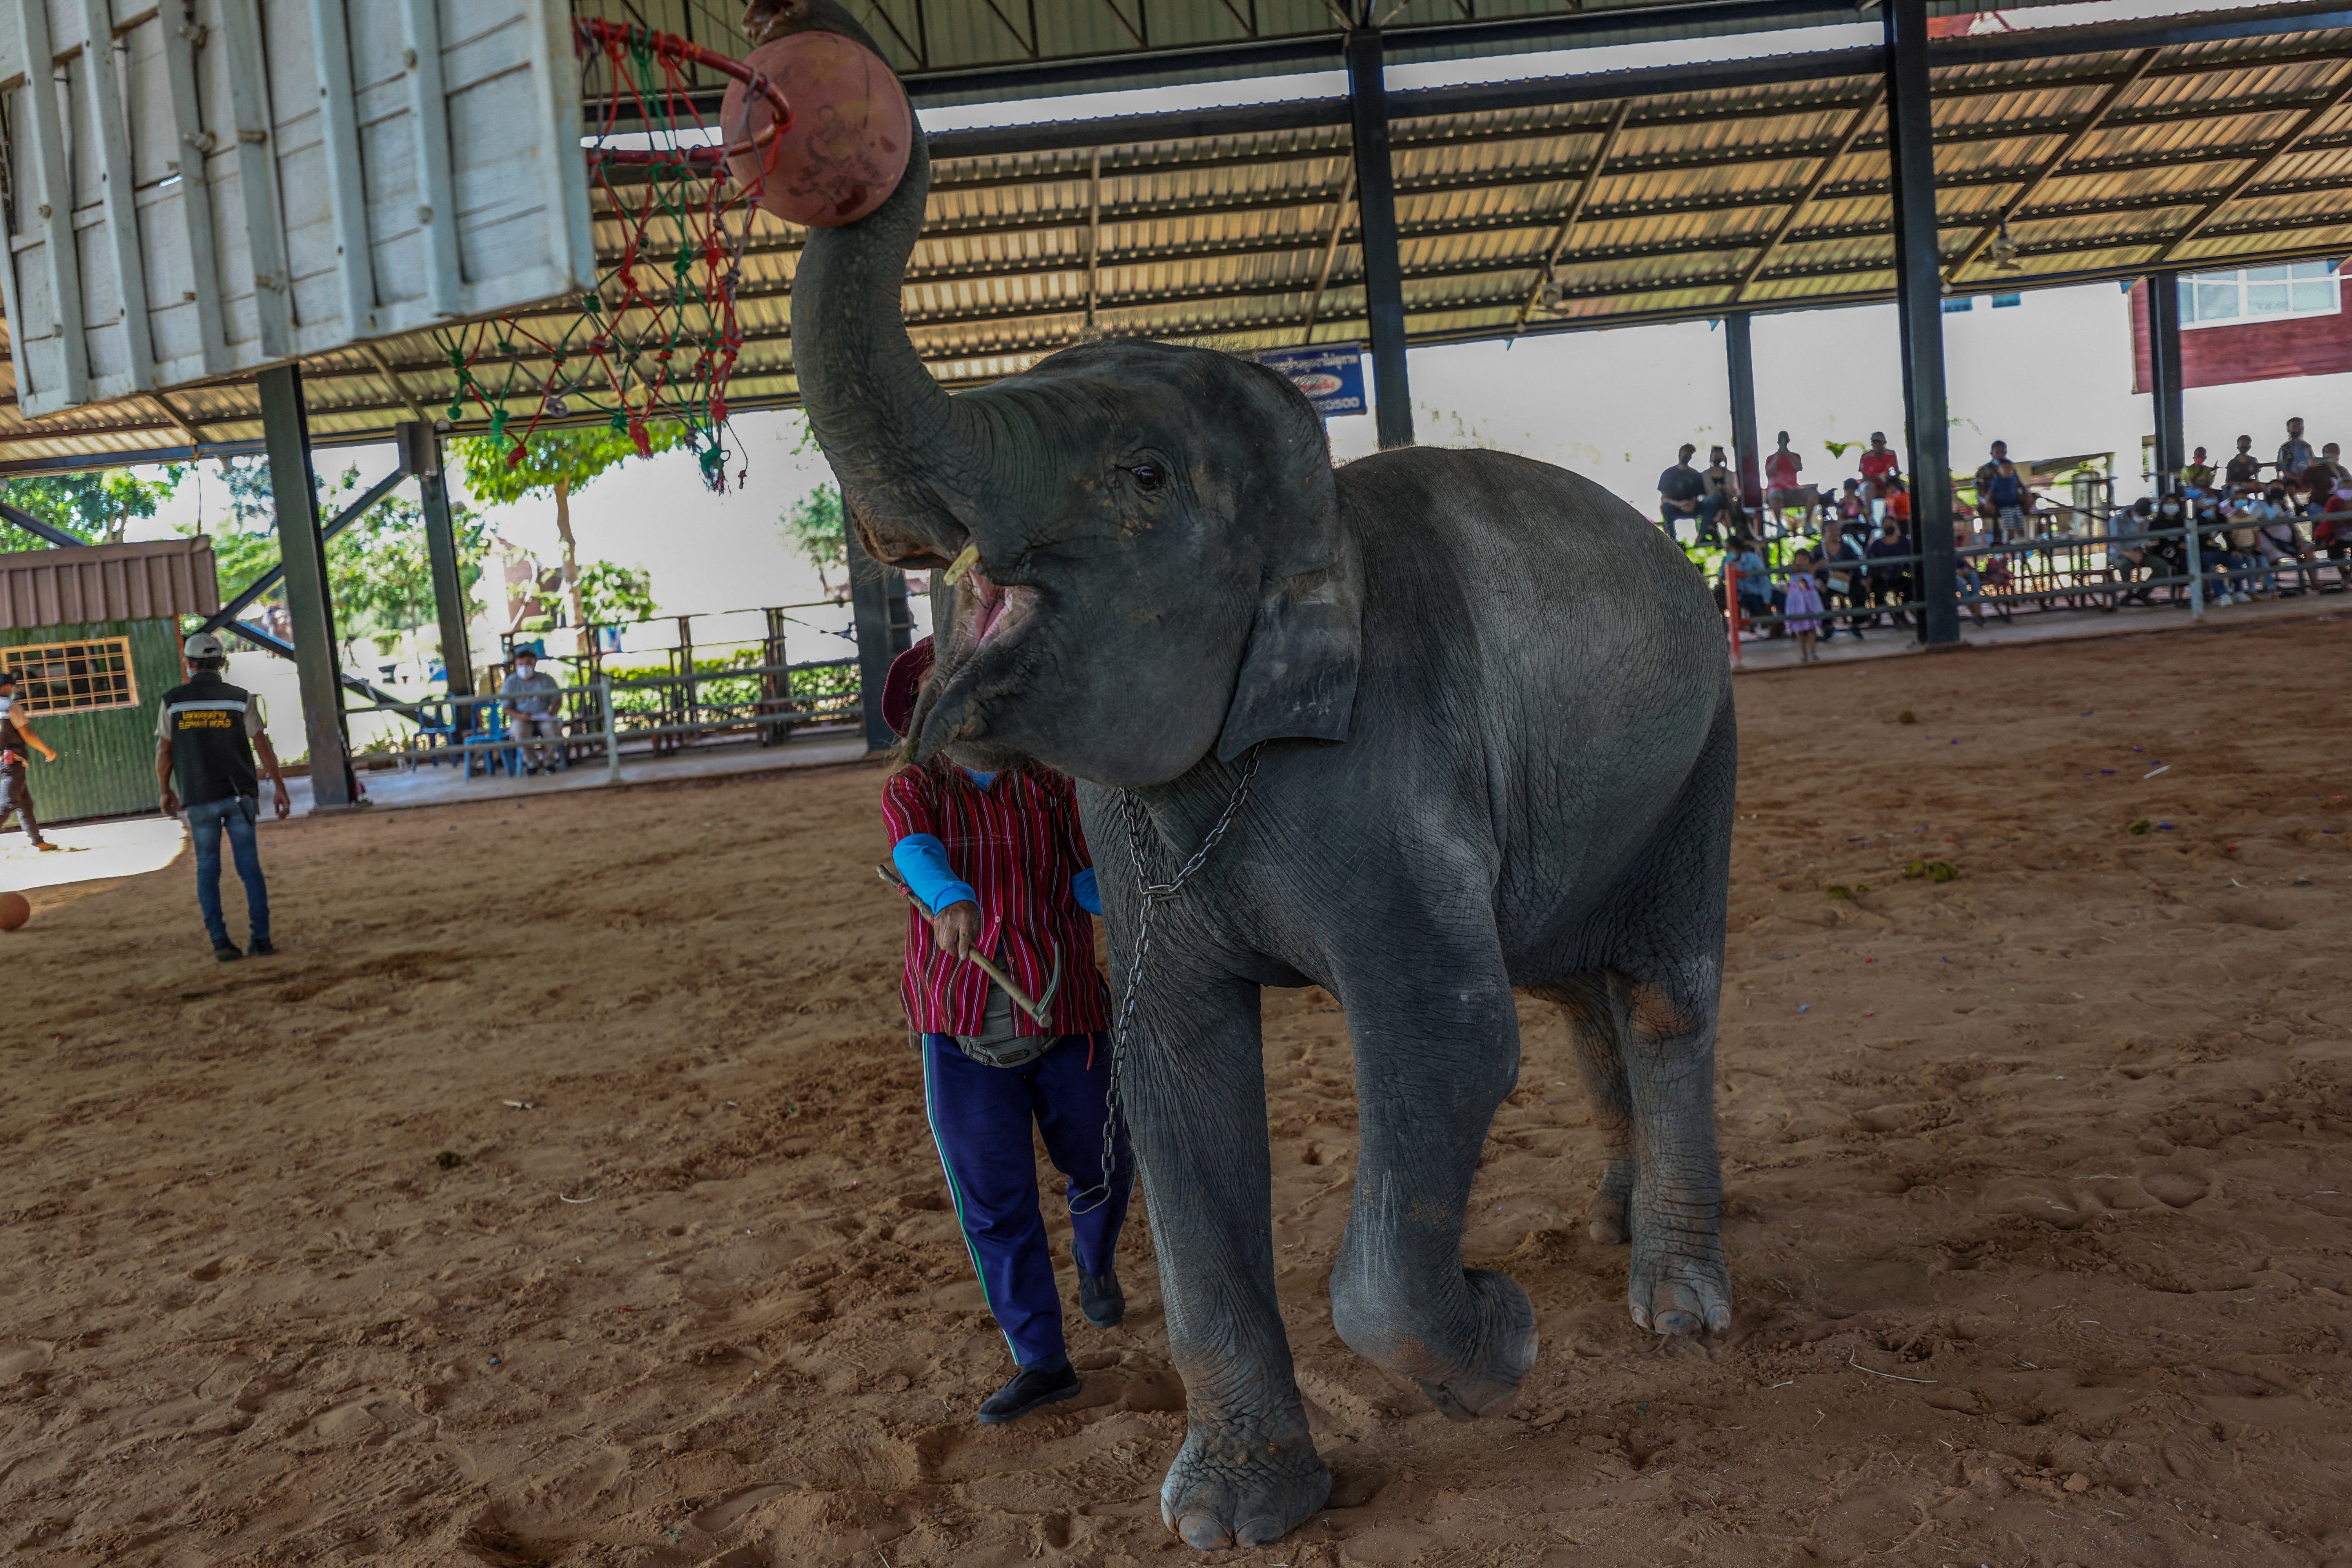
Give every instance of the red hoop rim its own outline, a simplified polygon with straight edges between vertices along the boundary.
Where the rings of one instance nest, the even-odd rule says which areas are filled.
[[[758,133],[740,142],[662,150],[596,148],[584,149],[588,162],[643,165],[686,162],[716,163],[735,156],[759,153],[792,127],[795,114],[779,88],[762,73],[738,60],[677,36],[602,18],[574,18],[575,44],[583,49],[600,48],[616,60],[623,50],[643,40],[657,55],[704,67],[744,83],[751,93],[765,99],[772,111],[772,121]]]

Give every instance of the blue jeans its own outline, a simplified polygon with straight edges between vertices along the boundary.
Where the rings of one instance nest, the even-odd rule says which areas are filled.
[[[246,892],[252,938],[258,942],[269,937],[269,915],[266,886],[257,854],[257,799],[242,795],[184,808],[182,816],[190,834],[195,856],[198,900],[207,932],[215,946],[229,942],[220,894],[221,868],[220,834],[226,827],[235,865]]]
[[[1110,1112],[1111,1072],[1108,1036],[1070,1036],[1033,1063],[1011,1068],[986,1066],[965,1056],[947,1035],[926,1034],[921,1040],[928,1112],[959,1220],[986,1300],[1017,1362],[1026,1366],[1065,1354],[1062,1310],[1040,1205],[1032,1128],[1043,1136],[1047,1154],[1066,1180],[1076,1267],[1093,1276],[1112,1272],[1132,1181],[1132,1158],[1122,1122],[1115,1135],[1111,1171],[1103,1171],[1105,1125]]]

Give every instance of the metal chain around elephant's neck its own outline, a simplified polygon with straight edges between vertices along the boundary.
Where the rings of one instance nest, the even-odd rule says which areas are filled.
[[[1248,750],[1232,795],[1218,820],[1196,849],[1168,882],[1155,884],[1146,880],[1145,867],[1152,831],[1148,811],[1133,792],[1120,789],[1119,801],[1127,829],[1132,870],[1140,894],[1135,952],[1128,971],[1120,1009],[1114,1026],[1111,1051],[1111,1089],[1103,1135],[1101,1184],[1071,1195],[1070,1209],[1074,1215],[1090,1212],[1108,1200],[1113,1191],[1125,1062],[1137,1000],[1142,991],[1150,948],[1154,908],[1179,896],[1235,821],[1244,805],[1260,760],[1262,743]]]

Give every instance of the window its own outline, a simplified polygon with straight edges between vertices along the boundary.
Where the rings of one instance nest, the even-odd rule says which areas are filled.
[[[2335,315],[2339,308],[2338,279],[2336,262],[2312,261],[2183,277],[2179,284],[2181,318],[2183,328],[2238,324],[2264,321]]]
[[[0,667],[15,671],[20,679],[16,696],[29,714],[88,711],[137,706],[138,700],[128,638],[113,637],[81,642],[0,647]]]
[[[1974,297],[1961,297],[1954,299],[1947,299],[1942,301],[1942,310],[1944,313],[1966,313],[1973,310],[1975,303]]]
[[[1994,309],[2020,307],[2022,302],[2022,293],[2003,293],[1991,296],[1991,304]]]

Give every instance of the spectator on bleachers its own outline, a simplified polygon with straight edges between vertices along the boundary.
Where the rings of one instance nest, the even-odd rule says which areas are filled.
[[[1774,598],[1768,566],[1754,538],[1743,532],[1735,536],[1725,563],[1725,576],[1735,579],[1738,603],[1744,617],[1768,616],[1774,612]],[[1777,625],[1770,635],[1777,637],[1782,633]]]
[[[1850,479],[1843,481],[1843,490],[1837,499],[1834,508],[1836,526],[1841,532],[1859,532],[1866,539],[1871,520],[1869,502],[1864,494],[1857,479]]]
[[[1867,603],[1866,562],[1858,538],[1842,528],[1824,538],[1815,571],[1822,588],[1825,609],[1832,601],[1850,612],[1861,610]],[[1849,613],[1843,619],[1847,633],[1857,639],[1863,637],[1862,617]],[[1822,641],[1832,640],[1837,634],[1838,618],[1825,613]]]
[[[2315,560],[2320,552],[2339,566],[2336,586],[2318,591],[2338,593],[2352,577],[2352,569],[2343,564],[2352,551],[2352,478],[2342,466],[2336,446],[2332,442],[2305,471],[2304,514],[2309,518],[2313,550],[2305,558]],[[2316,573],[2312,572],[2310,586],[2317,588]]]
[[[1865,553],[1871,563],[1868,569],[1869,604],[1874,612],[1886,606],[1895,626],[1910,624],[1905,605],[1911,597],[1912,569],[1907,558],[1912,552],[1912,545],[1897,516],[1891,511],[1881,524],[1881,533],[1871,541]]]
[[[1710,447],[1710,464],[1701,474],[1703,489],[1698,509],[1700,542],[1713,543],[1725,532],[1740,532],[1742,507],[1738,477],[1727,465],[1725,447]]]
[[[1819,504],[1816,488],[1802,484],[1800,478],[1803,465],[1801,457],[1790,447],[1790,434],[1784,430],[1778,433],[1776,449],[1766,457],[1764,467],[1767,509],[1785,521],[1785,511],[1797,509],[1809,513]]]
[[[1908,489],[1899,477],[1891,476],[1883,481],[1883,519],[1898,522],[1902,533],[1907,534],[1911,531],[1912,502]]]
[[[1990,499],[1990,487],[2000,464],[2009,459],[2006,442],[1996,440],[1990,444],[1989,459],[1975,469],[1972,487],[1976,500],[1976,511],[1984,528],[1989,531],[1997,521],[1997,512]]]
[[[1671,538],[1681,539],[1680,525],[1696,518],[1705,486],[1703,477],[1689,463],[1696,448],[1693,444],[1684,444],[1679,449],[1676,462],[1660,474],[1658,484],[1661,525]]]
[[[2233,537],[2232,520],[2214,498],[2184,499],[2192,514],[2199,544],[2199,567],[2205,580],[2203,593],[2210,607],[2253,603],[2252,589],[2252,567],[2250,556],[2238,551]]]
[[[500,696],[510,736],[519,742],[517,753],[528,775],[552,769],[562,756],[561,748],[545,742],[560,740],[562,732],[561,685],[553,676],[539,671],[537,649],[525,644],[513,649],[513,668],[501,684]]]
[[[2252,552],[2263,572],[2257,590],[2276,596],[2294,596],[2316,584],[2307,569],[2302,573],[2303,588],[2286,586],[2287,574],[2282,572],[2283,565],[2309,559],[2299,539],[2293,513],[2284,504],[2284,489],[2244,498],[2235,503],[2241,526],[2251,530]]]
[[[2026,481],[2012,462],[2005,458],[1995,464],[1990,492],[1995,518],[1990,531],[1992,542],[2015,542],[2032,536],[2028,518],[2032,497]]]
[[[2202,495],[2214,489],[2215,470],[2208,458],[2207,447],[2195,447],[2191,461],[2181,469],[2179,477],[2185,489],[2192,496]]]
[[[2315,456],[2310,444],[2304,438],[2305,422],[2299,416],[2286,421],[2286,439],[2280,444],[2274,467],[2278,477],[2293,490],[2299,489],[2302,476],[2314,461]]]
[[[2150,553],[2153,541],[2144,537],[2156,528],[2155,501],[2144,496],[2110,520],[2109,565],[2127,589],[2116,602],[2152,603],[2152,582],[2137,583],[2143,574],[2152,580],[2160,571],[2160,562]]]
[[[2250,435],[2242,435],[2236,438],[2236,452],[2225,464],[2224,481],[2232,495],[2251,494],[2261,489],[2261,472],[2262,465],[2252,450],[2252,441]]]
[[[1897,475],[1900,466],[1900,457],[1887,446],[1885,432],[1874,431],[1869,437],[1869,446],[1860,454],[1859,469],[1863,482],[1874,494],[1885,494],[1885,482]]]

